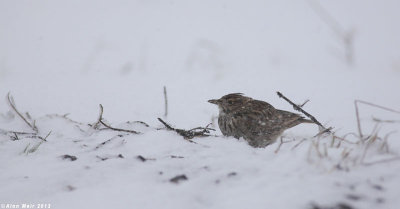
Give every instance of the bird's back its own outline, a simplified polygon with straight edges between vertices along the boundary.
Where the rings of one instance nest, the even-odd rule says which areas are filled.
[[[230,112],[220,115],[218,122],[222,133],[228,136],[233,136],[236,138],[244,137],[251,145],[257,147],[264,147],[274,142],[279,135],[285,130],[304,122],[309,122],[298,114],[276,109],[268,103],[263,101],[251,99],[241,106]]]

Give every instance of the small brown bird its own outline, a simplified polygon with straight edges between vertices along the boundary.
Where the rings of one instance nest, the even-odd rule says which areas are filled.
[[[233,93],[224,96],[219,99],[212,99],[207,102],[218,105],[219,109],[218,125],[223,135],[238,138],[243,137],[252,147],[265,147],[275,142],[278,137],[286,130],[302,123],[313,123],[313,121],[306,119],[300,115],[282,110],[276,109],[268,103],[263,101],[253,99],[245,96],[241,93]]]

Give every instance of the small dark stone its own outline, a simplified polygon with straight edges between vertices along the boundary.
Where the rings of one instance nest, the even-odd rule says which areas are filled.
[[[349,194],[345,196],[347,197],[345,198],[352,200],[357,201],[361,199],[361,196],[353,194]]]
[[[228,177],[232,177],[237,175],[237,173],[235,172],[231,172],[227,174]]]
[[[178,156],[172,155],[169,157],[174,158],[185,158],[182,156]]]
[[[373,187],[372,188],[376,189],[377,190],[382,191],[385,189],[380,185],[375,184],[371,186]]]
[[[120,158],[124,158],[125,157],[121,154],[120,154],[116,157]]]
[[[136,158],[143,162],[147,161],[147,159],[140,155],[139,154]]]
[[[332,206],[323,206],[319,205],[316,203],[311,203],[310,208],[311,209],[354,209],[354,208],[346,203],[339,203]]]
[[[178,175],[170,179],[170,182],[175,183],[179,183],[181,181],[185,181],[189,179],[185,176],[187,175],[181,174],[183,175]]]
[[[333,208],[337,209],[355,209],[353,207],[345,203],[340,203],[335,207]]]
[[[203,166],[202,168],[207,171],[211,171],[210,170],[209,166]]]
[[[72,186],[73,185],[69,185],[67,186],[66,187],[67,192],[68,191],[72,191],[76,190],[76,187]]]
[[[74,161],[78,159],[76,156],[68,155],[67,154],[65,155],[60,156],[63,160],[67,160]]]
[[[105,157],[97,156],[96,157],[102,161],[108,160],[110,158]]]
[[[310,209],[324,209],[322,208],[318,205],[316,203],[312,203],[311,202]]]

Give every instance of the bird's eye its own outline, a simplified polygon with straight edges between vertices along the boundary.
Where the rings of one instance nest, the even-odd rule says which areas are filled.
[[[233,103],[233,101],[227,101],[229,102],[227,103],[232,105]]]

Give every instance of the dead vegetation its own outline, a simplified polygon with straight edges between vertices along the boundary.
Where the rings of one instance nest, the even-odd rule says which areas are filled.
[[[400,160],[400,156],[394,155],[390,150],[388,139],[395,131],[384,134],[380,133],[380,129],[381,125],[399,123],[399,120],[393,120],[379,119],[373,116],[372,121],[376,124],[369,134],[364,133],[360,119],[359,105],[362,104],[400,115],[400,111],[389,108],[364,101],[358,100],[354,101],[357,126],[357,133],[348,133],[340,137],[332,127],[327,128],[312,115],[303,109],[308,100],[301,105],[297,105],[281,93],[277,91],[278,96],[288,102],[297,111],[302,113],[320,127],[320,131],[313,138],[303,138],[300,140],[292,139],[286,140],[282,136],[274,153],[278,153],[282,148],[291,144],[290,150],[294,150],[303,145],[308,141],[309,148],[308,149],[307,160],[311,163],[321,164],[322,161],[331,163],[333,169],[345,170],[352,166],[358,165],[369,166],[377,164]],[[50,119],[61,119],[75,127],[81,132],[89,135],[95,133],[106,131],[116,132],[117,134],[96,145],[92,150],[97,150],[117,139],[125,136],[142,134],[140,131],[113,126],[103,117],[104,111],[103,105],[100,104],[99,115],[95,123],[89,124],[82,123],[69,118],[67,114],[62,115],[58,114],[50,114],[43,116]],[[40,141],[33,144],[29,143],[25,148],[22,153],[29,154],[37,151],[40,146],[45,142],[51,134],[51,131],[44,135],[37,126],[36,121],[28,112],[24,113],[18,110],[13,97],[9,93],[6,98],[12,110],[31,131],[11,130],[6,130],[0,129],[0,134],[7,136],[12,141],[30,138],[35,139],[40,139]],[[184,139],[192,143],[196,143],[192,138],[215,136],[211,134],[215,129],[208,127],[212,124],[209,124],[204,127],[197,127],[188,130],[174,127],[161,118],[157,118],[159,122],[163,125],[163,128],[155,128],[142,121],[129,121],[122,124],[127,125],[139,124],[147,128],[158,131],[163,130],[173,131]],[[164,116],[168,116],[168,101],[166,87],[164,87]],[[375,153],[385,154],[386,158],[380,158],[374,161],[371,160],[367,157]],[[122,158],[117,156],[99,157],[98,158],[103,161],[110,158]],[[138,159],[144,162],[150,159],[138,155]]]
[[[119,132],[126,132],[132,134],[142,134],[139,132],[134,130],[130,130],[118,128],[113,127],[105,122],[103,116],[103,114],[104,110],[102,105],[101,104],[99,105],[100,109],[100,113],[97,122],[92,125],[88,125],[97,130],[111,130]],[[143,123],[147,125],[147,124],[143,122],[140,123]],[[105,127],[100,127],[103,126]]]
[[[87,135],[93,134],[93,132],[112,131],[117,132],[118,134],[97,145],[94,149],[95,150],[99,149],[115,139],[129,135],[137,135],[142,133],[138,131],[130,129],[126,129],[113,126],[104,118],[104,108],[102,104],[99,105],[99,116],[95,123],[91,124],[87,124],[76,121],[68,117],[69,114],[48,114],[43,117],[53,119],[61,119],[75,127],[81,132]],[[8,130],[0,129],[0,134],[6,136],[12,141],[28,138],[36,138],[42,140],[39,142],[32,146],[28,144],[23,151],[23,153],[27,154],[35,152],[43,142],[46,142],[51,133],[51,130],[44,138],[35,121],[27,111],[24,115],[18,110],[14,99],[10,93],[7,93],[7,99],[8,103],[13,111],[32,131]],[[190,139],[197,137],[204,137],[211,136],[209,131],[215,131],[215,129],[209,128],[210,124],[205,127],[198,127],[187,130],[175,128],[160,118],[157,119],[164,125],[166,130],[174,131],[175,132],[189,142],[196,143]],[[138,124],[156,130],[161,130],[164,128],[154,128],[142,121],[128,121],[123,124],[129,125]],[[164,87],[164,93],[165,109],[164,116],[168,116],[168,101],[166,87]]]
[[[170,125],[164,121],[160,118],[157,119],[164,125],[167,130],[173,131],[175,132],[190,142],[195,143],[195,142],[190,139],[192,139],[196,137],[203,137],[212,136],[208,133],[210,133],[210,131],[214,131],[216,130],[208,127],[212,124],[211,123],[204,127],[199,127],[188,130],[174,128]]]
[[[304,105],[297,105],[281,93],[277,92],[278,96],[286,101],[293,106],[294,109],[304,114],[320,127],[320,132],[313,137],[310,144],[308,152],[307,159],[310,163],[315,163],[319,164],[323,161],[329,161],[333,163],[333,169],[340,169],[348,170],[350,166],[354,166],[358,165],[369,166],[377,164],[400,160],[400,157],[390,152],[388,141],[389,137],[397,131],[392,131],[383,135],[381,135],[379,127],[383,124],[388,123],[397,123],[397,120],[386,120],[378,119],[373,117],[372,120],[375,124],[373,130],[368,134],[364,134],[362,130],[360,118],[359,104],[362,104],[400,115],[400,111],[389,108],[369,102],[358,100],[354,100],[357,126],[358,133],[348,133],[339,137],[332,127],[326,128],[312,115],[303,110]],[[368,153],[373,146],[375,153],[385,154],[392,156],[384,159],[369,161],[366,160]],[[276,154],[280,149],[283,144],[294,142],[292,141],[283,141],[282,138],[275,152]],[[292,146],[291,150],[295,149],[309,139],[302,139],[293,146]],[[328,152],[337,153],[335,155]]]

